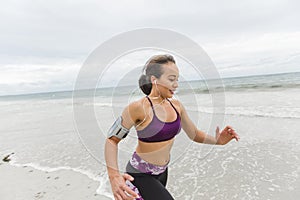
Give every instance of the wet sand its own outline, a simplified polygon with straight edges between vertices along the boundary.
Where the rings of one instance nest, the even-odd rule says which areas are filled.
[[[90,179],[86,176],[82,174],[73,171],[67,170],[60,170],[53,172],[40,171],[31,167],[24,166],[20,167],[16,166],[12,166],[9,162],[3,162],[1,159],[0,166],[0,172],[1,176],[0,187],[0,200],[28,200],[37,199],[50,200],[75,199],[104,200],[111,199],[104,196],[96,193],[99,183]]]

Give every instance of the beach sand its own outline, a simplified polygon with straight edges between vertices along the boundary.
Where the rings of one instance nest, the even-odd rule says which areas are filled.
[[[0,187],[0,200],[29,200],[38,199],[49,200],[76,199],[81,200],[85,199],[94,200],[106,200],[110,198],[101,195],[96,193],[96,191],[99,186],[99,182],[94,181],[89,178],[85,175],[69,170],[60,170],[52,172],[41,171],[27,166],[17,167],[19,166],[14,166],[7,162],[0,161],[0,172],[1,176]]]

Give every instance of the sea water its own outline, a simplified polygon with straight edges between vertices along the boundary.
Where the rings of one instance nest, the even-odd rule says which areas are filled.
[[[223,128],[226,124],[233,126],[242,139],[237,143],[233,141],[224,146],[207,145],[194,143],[188,138],[183,130],[176,138],[171,154],[167,187],[176,199],[298,199],[300,192],[300,144],[300,135],[299,131],[300,119],[300,73],[279,74],[230,78],[223,79],[224,88],[208,88],[206,81],[193,81],[180,83],[175,98],[179,99],[185,107],[190,117],[199,129],[214,135],[214,130],[217,125]],[[20,166],[24,165],[31,166],[40,170],[53,171],[61,169],[71,170],[85,174],[90,178],[101,182],[97,192],[112,198],[104,160],[104,145],[106,132],[116,118],[127,104],[144,96],[135,85],[122,88],[103,88],[97,89],[91,103],[88,91],[81,91],[80,102],[72,96],[72,91],[8,96],[0,97],[1,124],[0,129],[0,155],[5,156],[13,152],[12,164]],[[136,131],[132,128],[129,136],[119,144],[119,167],[122,172],[127,162],[135,148],[137,143]],[[74,104],[78,104],[82,107],[93,107],[97,128],[92,131],[83,131],[96,124],[86,116],[74,112]]]

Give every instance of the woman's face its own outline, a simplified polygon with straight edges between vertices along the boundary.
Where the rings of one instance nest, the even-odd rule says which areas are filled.
[[[153,84],[154,89],[158,89],[162,97],[166,98],[170,98],[173,96],[174,92],[178,86],[178,82],[179,72],[178,68],[175,63],[170,62],[169,63],[162,65],[163,71],[163,73],[159,79],[156,79],[156,84],[157,85]]]

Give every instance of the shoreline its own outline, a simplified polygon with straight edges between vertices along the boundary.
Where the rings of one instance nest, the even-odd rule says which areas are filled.
[[[100,183],[96,181],[92,180],[85,175],[69,170],[61,170],[50,172],[38,170],[32,167],[28,166],[15,166],[8,162],[3,162],[1,159],[0,164],[0,171],[1,175],[0,188],[0,198],[4,200],[21,200],[41,199],[46,200],[75,199],[108,200],[112,199],[106,196],[96,193]]]

